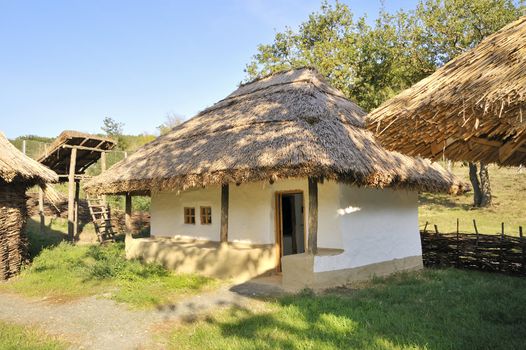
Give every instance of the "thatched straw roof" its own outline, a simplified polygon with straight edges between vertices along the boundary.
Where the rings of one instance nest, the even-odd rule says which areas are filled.
[[[371,133],[364,129],[364,112],[327,83],[315,70],[305,68],[275,74],[244,85],[228,96],[144,147],[86,184],[86,190],[96,193],[146,192],[166,189],[179,190],[214,184],[231,183],[313,176],[364,186],[381,187],[405,187],[430,191],[448,191],[461,185],[456,178],[438,165],[425,160],[412,158],[383,149],[375,140]]]
[[[58,178],[57,174],[51,170],[25,155],[21,152],[5,138],[5,137],[0,131],[0,183],[10,183],[23,184],[27,186],[57,182]]]
[[[61,133],[37,160],[60,175],[68,175],[72,148],[73,147],[78,147],[75,165],[75,174],[83,174],[88,168],[99,160],[101,156],[101,152],[111,150],[116,146],[117,142],[110,138],[102,136],[89,134],[70,130],[66,130]],[[67,177],[60,180],[66,181]]]
[[[383,146],[411,155],[418,155],[431,158],[446,157],[453,160],[459,160],[493,162],[505,165],[517,165],[526,163],[526,111],[526,17],[523,17],[483,40],[478,46],[454,59],[428,77],[398,95],[370,113],[367,119],[369,129],[375,132]]]

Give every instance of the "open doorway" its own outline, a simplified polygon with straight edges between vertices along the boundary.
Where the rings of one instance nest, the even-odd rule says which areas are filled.
[[[304,204],[303,193],[299,191],[297,192],[281,192],[276,194],[276,203],[277,211],[276,215],[277,223],[276,227],[277,231],[276,240],[279,246],[280,253],[280,257],[287,255],[304,253],[305,249],[305,238],[304,215]]]

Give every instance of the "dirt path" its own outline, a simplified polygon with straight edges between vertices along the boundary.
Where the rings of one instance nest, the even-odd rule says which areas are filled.
[[[7,294],[0,294],[0,320],[9,321],[20,324],[40,326],[47,333],[60,336],[73,343],[72,349],[139,349],[155,347],[153,334],[157,325],[165,321],[191,320],[200,314],[209,312],[217,307],[240,306],[245,306],[251,299],[225,287],[219,290],[187,298],[173,305],[168,305],[153,311],[142,311],[132,310],[111,300],[94,297],[86,298],[63,304],[54,304],[41,300],[25,298],[17,295]]]

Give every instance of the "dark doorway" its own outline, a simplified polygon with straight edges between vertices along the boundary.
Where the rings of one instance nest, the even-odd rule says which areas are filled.
[[[278,225],[279,231],[279,238],[281,256],[303,253],[305,249],[304,220],[303,192],[296,192],[292,193],[278,193],[279,215],[279,221]]]

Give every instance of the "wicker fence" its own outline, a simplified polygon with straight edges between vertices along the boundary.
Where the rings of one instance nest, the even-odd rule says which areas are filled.
[[[428,232],[427,227],[421,233],[421,238],[423,250],[423,259],[425,267],[440,266],[449,266],[510,274],[517,275],[526,276],[526,240],[523,236],[522,227],[519,228],[519,236],[512,236],[504,234],[504,224],[502,224],[502,231],[500,235],[490,235],[480,234],[476,227],[476,223],[474,220],[475,233],[462,233],[458,232],[452,233],[440,233],[435,225],[435,231]]]

